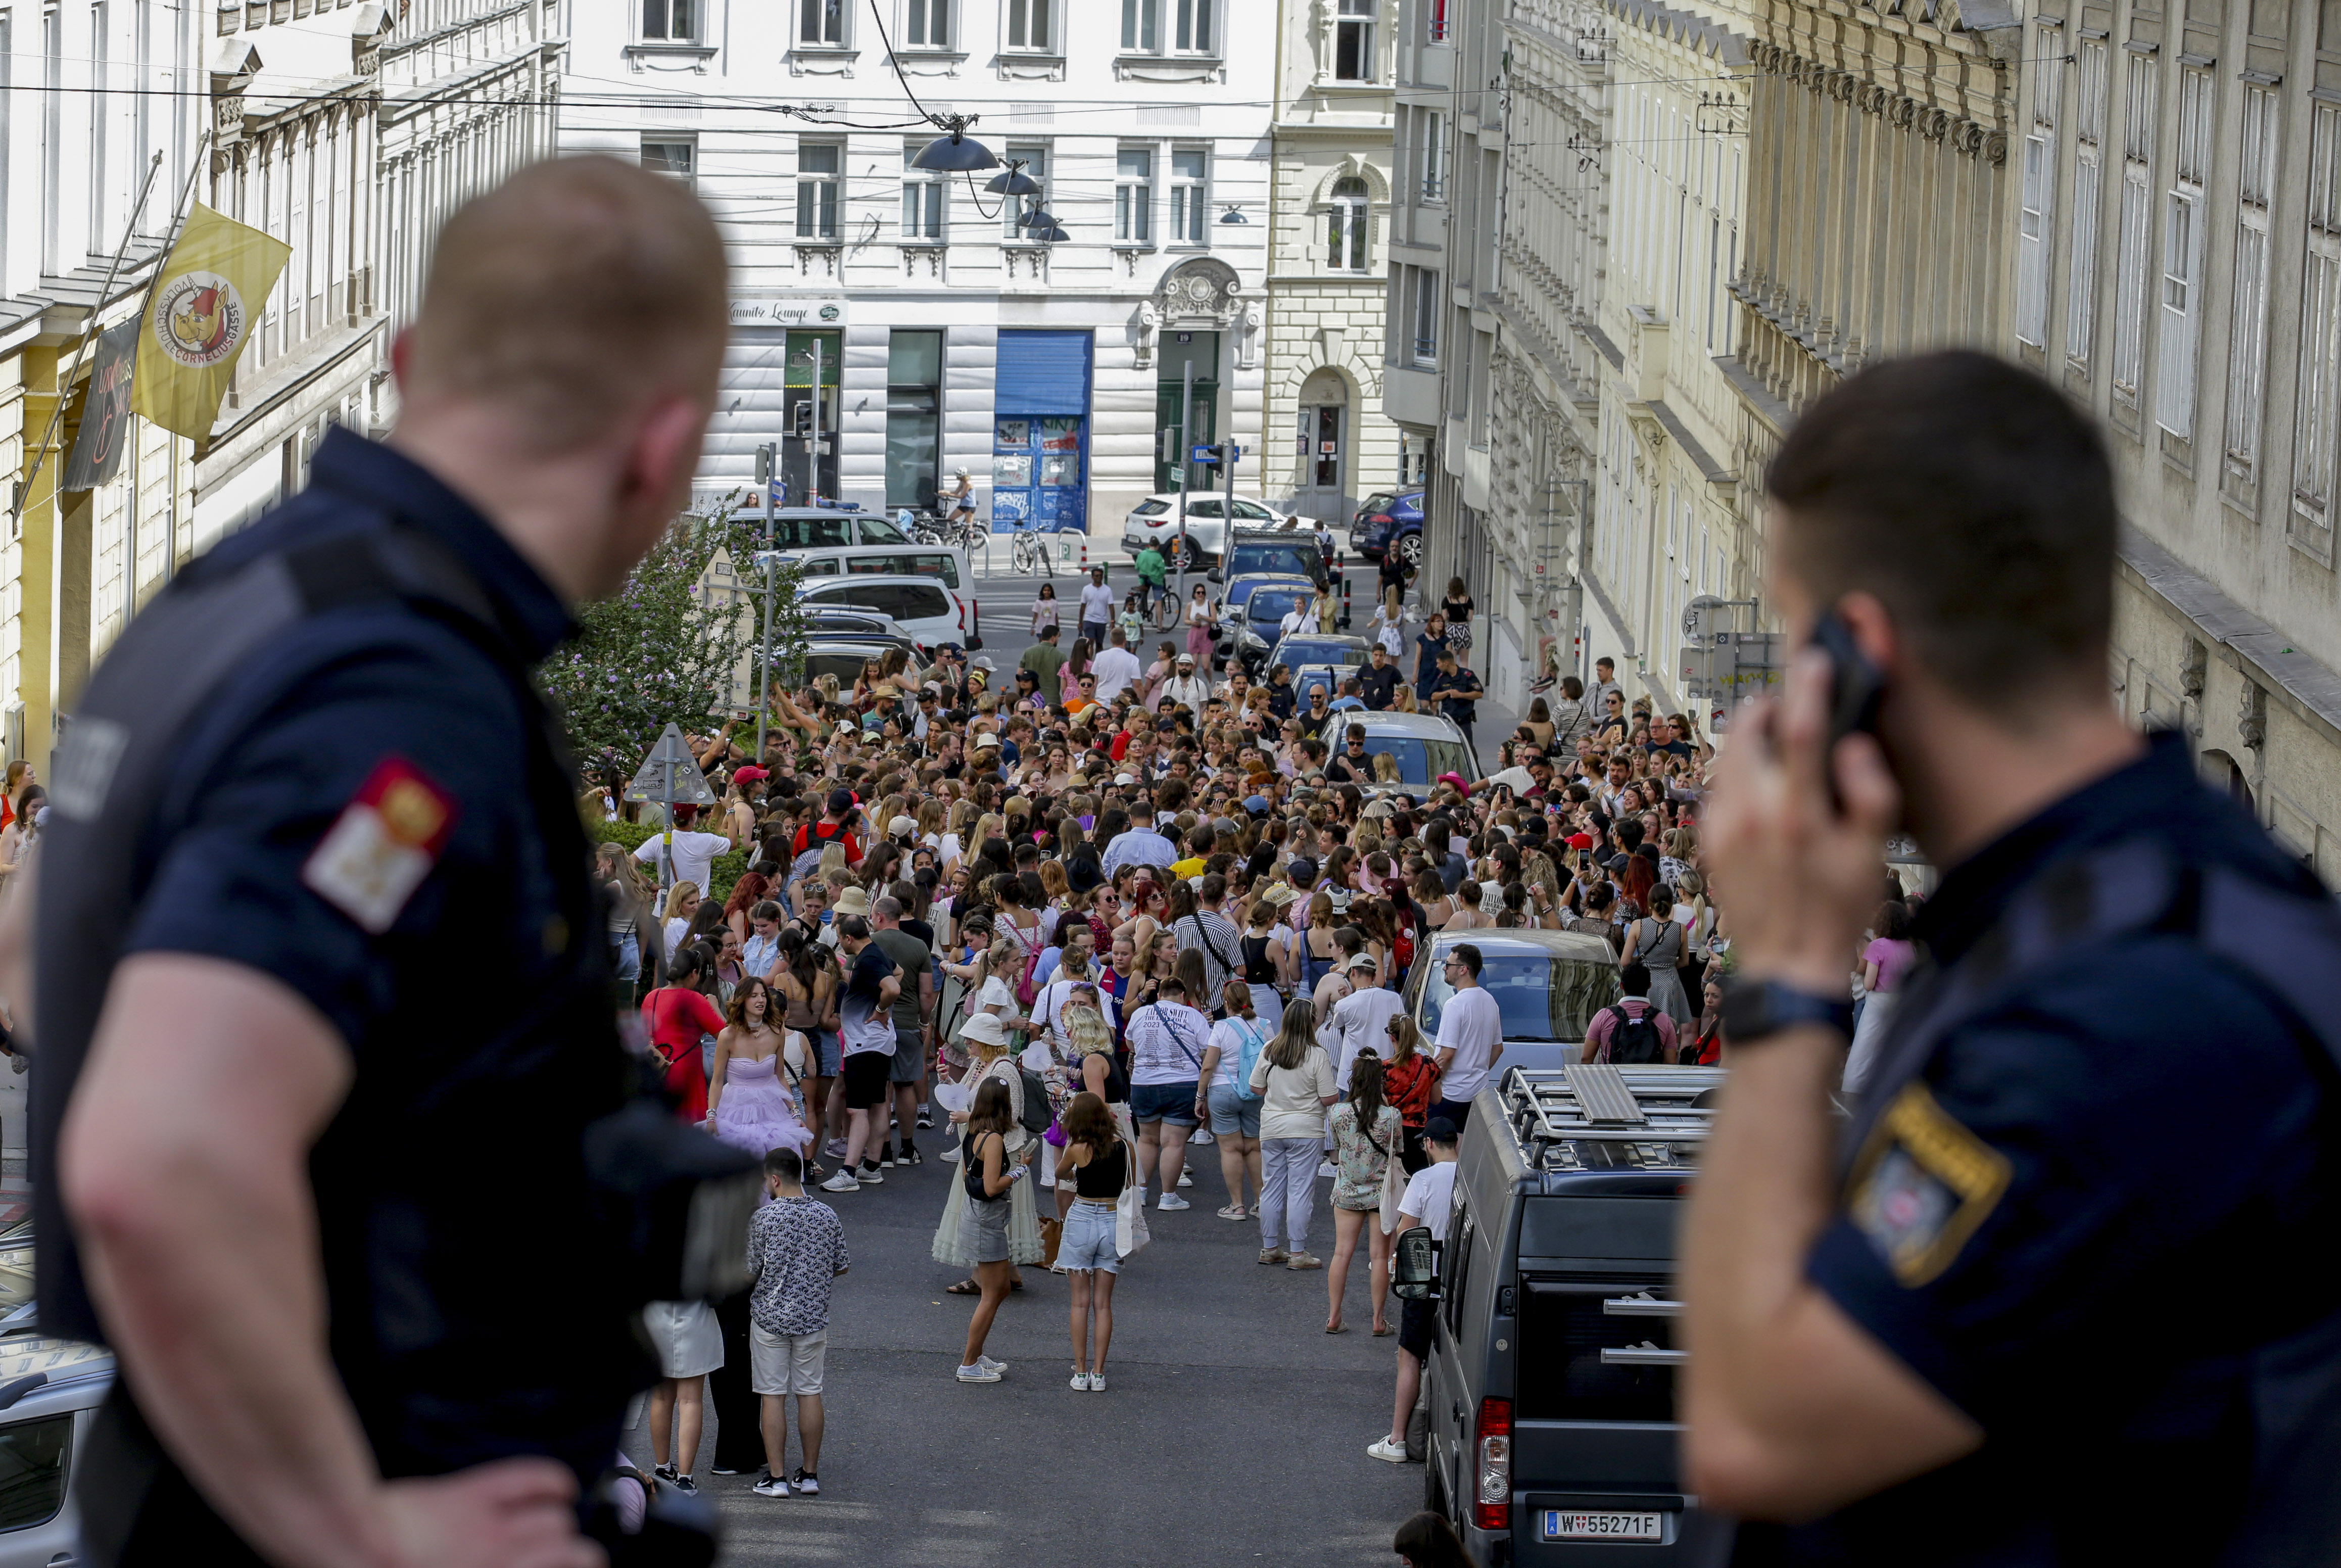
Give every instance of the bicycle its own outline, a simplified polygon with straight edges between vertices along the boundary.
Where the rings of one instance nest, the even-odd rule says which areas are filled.
[[[1014,571],[1020,574],[1031,574],[1037,569],[1043,574],[1053,578],[1053,554],[1047,540],[1031,517],[1026,517],[1018,521],[1011,530],[1011,562]]]

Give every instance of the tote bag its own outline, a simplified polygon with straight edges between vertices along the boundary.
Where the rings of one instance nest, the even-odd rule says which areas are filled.
[[[1116,1202],[1116,1244],[1119,1259],[1126,1260],[1146,1246],[1151,1240],[1143,1204],[1144,1188],[1135,1179],[1139,1171],[1139,1158],[1135,1149],[1125,1138],[1123,1142],[1126,1156],[1126,1183]]]

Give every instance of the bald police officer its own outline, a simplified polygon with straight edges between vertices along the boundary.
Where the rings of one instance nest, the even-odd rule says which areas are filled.
[[[712,221],[684,187],[604,158],[539,163],[455,214],[440,235],[418,317],[392,349],[403,412],[386,445],[334,430],[314,457],[311,489],[194,564],[128,631],[94,680],[55,771],[66,777],[36,896],[35,1131],[43,1328],[112,1344],[124,1372],[75,1480],[90,1549],[99,1563],[260,1562],[334,1568],[584,1568],[602,1555],[578,1531],[577,1493],[614,1456],[624,1400],[643,1375],[580,1139],[627,1095],[573,783],[527,672],[572,630],[571,606],[615,590],[688,498],[727,331],[726,261]],[[24,997],[21,909],[5,984]]]
[[[1778,607],[1797,640],[1833,611],[1881,685],[1871,730],[1829,745],[1830,660],[1800,654],[1782,701],[1735,723],[1706,825],[1708,861],[1738,942],[1724,1024],[1731,1076],[1684,1233],[1686,1488],[1714,1508],[1778,1524],[1741,1529],[1739,1562],[1878,1564],[2311,1563],[2336,1560],[2341,1283],[2328,1258],[2341,1203],[2335,1130],[2341,934],[2329,896],[2235,804],[2198,784],[2184,734],[2143,737],[2127,726],[2107,687],[2117,516],[2097,429],[2044,382],[1986,355],[1953,353],[1873,367],[1814,404],[1769,469]],[[1879,899],[1882,836],[1899,822],[1945,874],[1913,930],[1923,952],[1841,1144],[1828,1106],[1846,1059],[1848,968]]]

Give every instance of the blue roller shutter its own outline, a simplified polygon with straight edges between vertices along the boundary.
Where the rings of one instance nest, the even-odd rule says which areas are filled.
[[[1085,331],[1027,330],[1002,329],[998,333],[995,405],[1000,411],[1028,414],[1083,415],[1089,414],[1091,335]]]

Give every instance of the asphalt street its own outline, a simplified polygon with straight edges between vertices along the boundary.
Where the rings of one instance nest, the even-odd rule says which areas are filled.
[[[943,1293],[957,1273],[932,1262],[929,1249],[956,1165],[936,1159],[943,1135],[925,1134],[925,1164],[886,1171],[883,1185],[822,1197],[843,1220],[852,1265],[833,1297],[825,1380],[826,1428],[820,1499],[755,1497],[751,1476],[712,1477],[712,1408],[697,1477],[726,1522],[725,1564],[877,1563],[927,1568],[1082,1568],[1210,1563],[1393,1564],[1392,1532],[1420,1503],[1423,1470],[1370,1460],[1364,1448],[1387,1428],[1396,1340],[1371,1338],[1362,1253],[1350,1275],[1344,1334],[1325,1335],[1326,1276],[1256,1263],[1257,1225],[1216,1218],[1226,1200],[1213,1147],[1194,1147],[1188,1212],[1148,1214],[1154,1239],[1121,1273],[1106,1393],[1071,1391],[1067,1280],[1033,1267],[1000,1313],[986,1352],[1011,1368],[999,1384],[960,1385],[954,1376],[972,1301]],[[1322,1179],[1311,1248],[1330,1255],[1333,1233]],[[646,1429],[636,1428],[626,1445],[648,1465]]]

